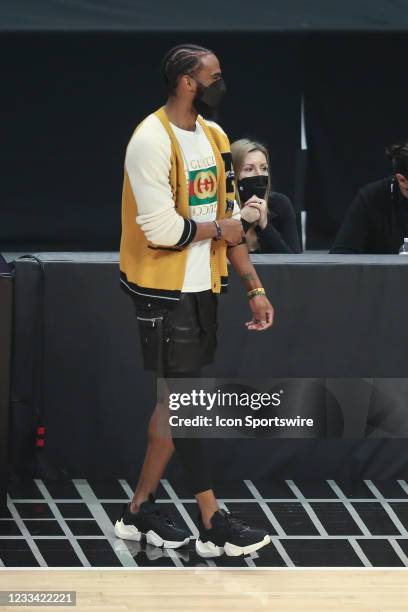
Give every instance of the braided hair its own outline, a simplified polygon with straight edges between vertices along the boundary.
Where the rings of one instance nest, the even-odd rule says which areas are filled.
[[[179,77],[184,74],[192,73],[200,67],[202,57],[206,55],[213,54],[213,51],[201,46],[190,44],[184,44],[171,48],[165,55],[162,60],[161,67],[162,72],[169,95],[174,94],[178,83]]]
[[[394,174],[397,173],[401,174],[408,179],[408,142],[404,142],[404,143],[392,145],[386,148],[386,155],[391,161],[393,166]]]

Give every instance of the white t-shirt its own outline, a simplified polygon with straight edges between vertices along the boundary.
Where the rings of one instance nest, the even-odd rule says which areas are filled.
[[[217,204],[217,167],[212,147],[200,124],[196,121],[196,131],[191,131],[182,129],[170,123],[177,139],[183,156],[189,195],[189,217],[198,223],[216,220]],[[210,251],[211,245],[211,238],[201,241],[193,242],[188,245],[187,261],[182,292],[196,292],[211,289]]]

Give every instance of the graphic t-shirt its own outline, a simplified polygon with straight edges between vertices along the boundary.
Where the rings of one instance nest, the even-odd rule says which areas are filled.
[[[190,218],[198,223],[216,220],[217,204],[217,171],[216,162],[211,145],[200,124],[196,122],[196,131],[190,131],[179,128],[171,123],[172,128],[178,141],[184,161],[189,194],[189,204]],[[186,268],[182,292],[196,292],[211,289],[210,253],[211,239],[189,243]]]

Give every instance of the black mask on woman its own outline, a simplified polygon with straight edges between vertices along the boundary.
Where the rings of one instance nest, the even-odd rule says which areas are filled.
[[[193,105],[197,112],[205,118],[208,119],[214,119],[216,115],[216,110],[226,92],[226,86],[223,78],[221,78],[208,86],[203,85],[197,81],[197,91],[193,101]]]
[[[257,175],[253,176],[250,176],[237,180],[239,196],[242,205],[254,195],[261,199],[265,199],[266,191],[268,184],[268,175]]]

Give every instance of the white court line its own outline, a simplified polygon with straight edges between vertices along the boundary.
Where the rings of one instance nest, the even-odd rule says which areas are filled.
[[[282,541],[289,540],[319,540],[323,539],[338,540],[360,539],[363,540],[384,540],[390,537],[392,537],[397,540],[407,540],[406,536],[400,535],[393,536],[377,535],[364,536],[362,535],[336,535],[320,536],[316,534],[314,535],[292,535],[278,536],[274,535],[270,537],[276,540]],[[66,536],[62,535],[55,535],[51,536],[47,535],[37,535],[32,537],[34,541],[44,539],[51,539],[55,540],[62,539],[66,539]],[[75,537],[78,540],[92,540],[97,539],[106,540],[106,535],[79,535]],[[24,539],[24,535],[8,535],[4,536],[0,536],[0,541],[3,540]]]
[[[194,566],[175,567],[165,566],[154,566],[144,567],[140,566],[132,567],[120,567],[102,566],[80,567],[54,566],[50,567],[34,567],[8,566],[0,569],[0,573],[10,571],[21,571],[30,572],[34,570],[45,571],[62,571],[66,572],[83,571],[118,571],[122,572],[169,571],[193,571],[198,574],[201,570],[208,571],[256,571],[261,572],[265,570],[270,572],[277,571],[330,571],[334,572],[343,571],[347,572],[362,571],[381,572],[385,570],[396,572],[404,572],[408,574],[408,568],[404,567],[384,566],[369,567],[359,566],[295,566],[291,567],[285,566],[263,566],[259,567],[233,566],[209,566],[198,565]]]
[[[360,516],[357,511],[353,506],[352,503],[345,495],[338,484],[333,480],[326,480],[336,494],[347,510],[354,521],[365,536],[371,536],[371,533],[366,525]]]
[[[359,515],[341,489],[334,480],[326,480],[338,497],[338,501],[342,503],[364,536],[371,536],[371,533]],[[351,546],[356,554],[360,559],[364,566],[372,566],[371,562],[359,544],[354,536],[354,538],[347,538]]]
[[[318,530],[321,536],[325,536],[331,539],[332,536],[329,535],[314,510],[306,500],[301,491],[293,481],[289,479],[288,484],[294,492],[299,498],[306,511]],[[364,567],[371,566],[371,563],[358,543],[355,537],[347,537],[346,539],[362,563]],[[337,503],[342,500],[337,499]],[[299,539],[303,539],[301,535]]]
[[[89,566],[91,565],[83,552],[71,530],[67,524],[58,507],[54,501],[43,481],[40,479],[35,479],[36,484],[43,495],[46,502],[49,506],[57,521],[65,535],[65,536],[69,541],[78,558],[84,566]]]
[[[300,501],[305,511],[308,515],[314,525],[321,536],[329,536],[325,528],[318,517],[316,513],[311,506],[309,502],[303,495],[301,491],[294,482],[293,480],[286,480],[288,485],[297,497],[297,501]]]
[[[188,526],[191,532],[195,538],[199,538],[199,532],[194,522],[187,511],[184,507],[183,504],[170,484],[167,479],[161,479],[162,485],[168,494],[170,499],[167,501],[173,503],[183,518],[185,522]]]
[[[96,496],[91,487],[85,479],[73,479],[74,484],[98,525],[111,546],[113,551],[121,562],[123,566],[127,568],[137,566],[137,564],[123,540],[115,536],[112,524],[109,517]]]
[[[359,557],[362,562],[364,566],[372,566],[371,562],[370,561],[355,538],[348,538],[348,541],[358,557]]]
[[[7,506],[13,518],[20,530],[23,536],[37,561],[41,567],[47,567],[47,564],[38,547],[29,531],[24,522],[21,518],[14,504],[7,495]]]
[[[218,500],[227,503],[239,502],[240,503],[259,503],[255,498],[225,498],[217,497]],[[298,501],[296,497],[286,498],[271,498],[263,497],[263,501],[270,503],[274,502],[287,503]],[[119,503],[123,504],[128,501],[128,498],[98,498],[100,503]],[[85,504],[83,499],[70,499],[64,498],[60,499],[54,498],[55,503]],[[312,498],[304,497],[308,502],[320,502],[335,503],[339,500],[335,498]],[[29,498],[16,499],[11,498],[14,503],[34,503],[45,502],[41,499]],[[366,503],[376,501],[375,497],[370,498],[350,498],[353,502]],[[389,502],[395,502],[408,503],[408,497],[406,498],[383,498]],[[191,498],[178,498],[181,504],[196,503],[196,500]],[[169,503],[170,499],[165,498],[156,499],[156,503]],[[6,517],[1,517],[0,521],[5,520],[11,520]]]
[[[370,503],[378,501],[384,504],[394,502],[401,503],[408,502],[408,498],[384,498],[382,495],[380,500],[378,494],[370,487],[368,488],[376,495],[372,498],[353,498],[352,502]],[[405,566],[407,558],[397,542],[401,539],[406,539],[405,535],[389,537],[388,540]],[[328,536],[328,539],[335,539],[350,540],[361,539],[387,539],[383,536],[364,535],[362,536]],[[298,496],[289,498],[260,498],[265,502],[276,502],[291,503],[299,501]],[[259,501],[253,498],[247,499],[225,498],[219,501],[235,503],[259,503]],[[335,498],[306,498],[302,496],[307,502],[313,502],[338,503],[339,500]],[[285,535],[281,536],[272,536],[278,540],[290,539],[316,539],[316,536],[292,536]],[[45,503],[44,499],[40,498],[26,499],[28,498],[16,499],[11,500],[17,503],[37,503],[41,502]],[[84,503],[84,499],[77,499],[62,498],[53,500],[56,503]],[[107,498],[103,500],[99,500],[100,503],[124,503],[124,499]],[[64,536],[36,536],[32,538],[33,542],[38,539],[64,539]],[[181,503],[196,503],[196,500],[191,498],[176,498]],[[105,539],[105,536],[78,536],[77,539]],[[408,486],[405,481],[398,481],[403,491],[408,494]],[[23,536],[0,536],[0,539],[27,539]],[[231,568],[214,566],[215,569],[250,569],[249,567]],[[269,568],[259,567],[255,569],[290,569],[291,565],[286,568],[277,568],[273,567]],[[155,500],[159,503],[169,503],[170,499]],[[92,520],[89,516],[75,520]],[[10,521],[14,518],[2,518],[1,521]],[[395,568],[391,566],[389,569],[396,570],[402,570],[405,568]],[[77,571],[84,568],[68,568],[64,567],[63,569],[74,569]],[[180,569],[194,569],[182,565]],[[381,566],[375,566],[372,570],[378,570]],[[293,566],[293,569],[312,569],[310,568],[298,568]],[[51,520],[49,519],[29,519],[32,520]],[[324,568],[336,570],[342,568]],[[357,565],[358,569],[364,569]],[[111,570],[114,568],[108,567],[107,569]],[[32,569],[43,569],[41,568],[29,568]],[[345,570],[350,569],[346,566]],[[168,569],[177,569],[175,568],[165,568]],[[165,569],[159,567],[156,569]],[[324,569],[320,567],[315,569]],[[388,508],[393,512],[392,508]]]
[[[23,518],[25,519],[23,520],[28,520],[34,522],[40,522],[55,521],[55,517],[37,517],[27,516]],[[94,522],[94,518],[88,516],[86,517],[68,517],[64,518],[64,520],[75,521]],[[12,517],[7,519],[3,519],[1,520],[13,521]]]
[[[391,546],[404,565],[404,566],[408,567],[408,558],[404,551],[402,549],[398,542],[397,542],[395,537],[389,537],[388,540]]]
[[[253,495],[254,499],[262,509],[265,514],[279,536],[285,536],[286,534],[284,530],[278,521],[262,496],[251,480],[244,480],[245,484]]]
[[[365,482],[369,488],[373,493],[381,504],[388,515],[401,534],[401,535],[408,536],[408,532],[400,520],[395,512],[388,503],[382,495],[378,489],[371,480],[365,480]]]
[[[168,556],[170,557],[175,565],[180,567],[184,567],[184,565],[181,560],[177,554],[176,550],[171,549],[167,549]]]
[[[56,540],[65,540],[67,539],[65,535],[37,535],[33,536],[33,541],[47,539]],[[93,540],[97,539],[106,540],[106,537],[103,535],[79,535],[74,537],[78,540]],[[24,535],[9,535],[5,536],[0,536],[0,541],[4,539],[24,539]],[[97,521],[92,521],[95,522]]]
[[[406,494],[408,495],[408,485],[406,481],[404,480],[397,480],[397,481]],[[387,500],[390,501],[399,501],[401,500]],[[406,501],[407,500],[403,500],[401,501]]]
[[[408,497],[408,486],[405,480],[397,480],[398,483],[401,488],[405,493]],[[392,500],[387,500],[390,501]],[[405,501],[407,500],[402,500]],[[394,501],[393,499],[392,501]]]
[[[327,481],[345,505],[353,518],[363,532],[365,536],[371,536],[370,532],[350,501],[345,497],[340,487],[333,481],[329,480]],[[400,546],[396,542],[394,538],[388,537],[384,534],[382,537],[389,542],[391,546],[404,565],[408,565],[408,559],[403,551]],[[373,503],[377,503],[379,502],[373,499]]]
[[[244,480],[245,484],[251,492],[266,516],[278,534],[278,536],[271,536],[271,541],[275,547],[275,548],[287,566],[294,566],[295,564],[281,542],[279,537],[286,536],[285,532],[280,524],[254,484],[251,480]]]

